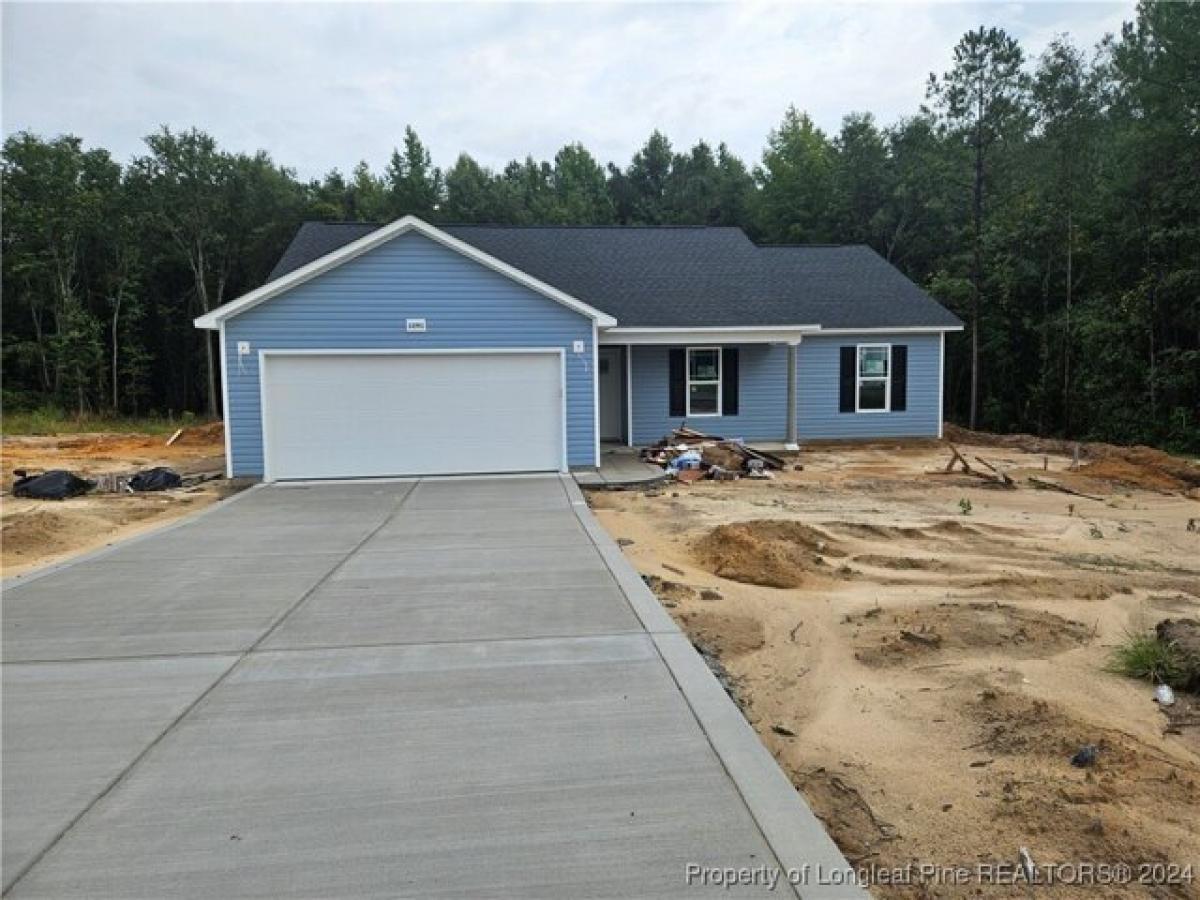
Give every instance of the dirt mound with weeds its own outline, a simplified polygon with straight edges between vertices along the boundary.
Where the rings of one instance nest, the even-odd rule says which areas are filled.
[[[1044,657],[1081,645],[1090,639],[1090,632],[1084,625],[1052,614],[998,603],[961,603],[940,604],[885,613],[878,607],[845,620],[855,628],[855,658],[872,667],[896,666],[915,662],[940,651],[993,650],[1020,657]]]
[[[705,569],[720,577],[739,582],[777,588],[793,588],[804,584],[813,573],[829,569],[826,558],[843,558],[845,554],[828,534],[799,522],[783,520],[752,520],[717,526],[699,540],[695,548],[696,558]]]

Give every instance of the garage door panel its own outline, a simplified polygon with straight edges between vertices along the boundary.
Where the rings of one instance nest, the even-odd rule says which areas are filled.
[[[540,471],[552,471],[562,468],[563,441],[561,359],[558,353],[471,353],[463,354],[267,354],[264,358],[263,380],[267,473],[272,479]]]

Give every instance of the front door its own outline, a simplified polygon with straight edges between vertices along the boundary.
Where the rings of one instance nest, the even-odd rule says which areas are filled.
[[[600,436],[601,441],[623,442],[625,427],[624,402],[625,398],[624,381],[623,348],[617,347],[601,347],[598,352],[598,380]]]

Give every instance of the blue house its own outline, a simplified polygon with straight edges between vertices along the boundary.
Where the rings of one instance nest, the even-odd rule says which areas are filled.
[[[410,215],[390,224],[304,223],[263,286],[195,320],[198,327],[219,331],[229,474],[267,480],[402,475],[554,471],[598,466],[602,441],[636,445],[655,441],[680,424],[729,437],[794,444],[813,439],[940,436],[946,335],[963,323],[865,246],[758,246],[737,228],[434,226]]]

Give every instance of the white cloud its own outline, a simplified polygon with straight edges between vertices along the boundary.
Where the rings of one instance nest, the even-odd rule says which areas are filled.
[[[654,127],[664,130],[677,146],[724,140],[750,163],[758,159],[766,135],[790,102],[809,111],[820,126],[833,132],[847,112],[870,109],[884,123],[914,112],[922,100],[927,74],[948,67],[952,45],[965,30],[983,23],[1001,25],[1020,38],[1032,56],[1061,31],[1088,47],[1134,14],[1129,3],[852,4],[243,4],[3,4],[3,126],[5,135],[24,128],[45,134],[73,132],[125,159],[141,151],[141,137],[162,125],[205,128],[230,149],[267,151],[310,177],[336,166],[347,170],[362,157],[379,168],[411,122],[443,166],[464,150],[491,166],[528,153],[548,159],[567,141],[580,140],[600,158],[625,163]]]

